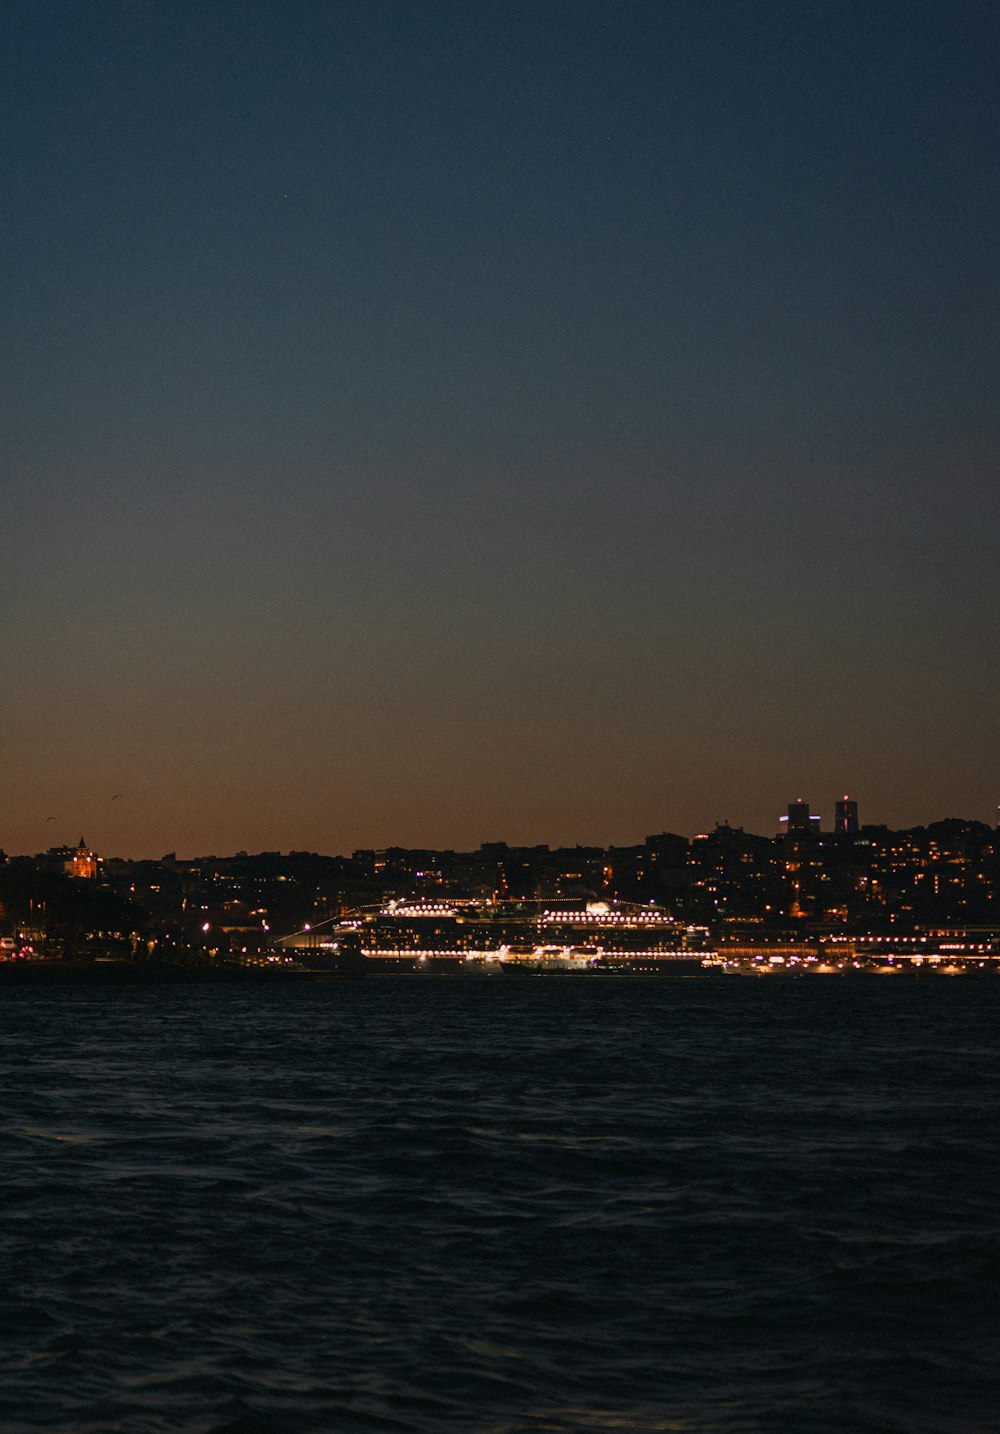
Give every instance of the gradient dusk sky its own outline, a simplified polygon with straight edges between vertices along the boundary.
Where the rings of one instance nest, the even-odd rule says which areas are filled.
[[[992,820],[1000,793],[998,738],[998,36],[995,4],[670,0],[409,0],[7,0],[0,16],[3,212],[0,439],[3,503],[0,845],[14,853],[85,838],[105,855],[527,842],[631,842],[663,829],[692,833],[725,819],[768,834],[797,794],[830,820],[834,798],[849,790],[866,820],[902,825],[956,815]]]

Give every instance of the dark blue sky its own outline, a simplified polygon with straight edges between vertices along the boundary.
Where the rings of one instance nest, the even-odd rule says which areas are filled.
[[[999,794],[997,380],[998,22],[991,4],[629,3],[68,3],[10,0],[0,17],[3,237],[0,397],[6,651],[1,699],[0,845],[24,851],[84,834],[106,853],[509,841],[629,841],[663,828],[691,832],[724,818],[765,832],[799,792],[827,815],[844,789],[860,798],[863,818],[902,824],[957,814],[991,818]]]

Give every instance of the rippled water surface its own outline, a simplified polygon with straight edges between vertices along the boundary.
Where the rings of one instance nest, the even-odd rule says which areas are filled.
[[[18,1431],[227,1431],[231,1434],[559,1431],[745,1431],[979,1434],[1000,1429],[998,1038],[1000,980],[625,980],[563,977],[489,980],[403,977],[279,985],[15,988],[0,993],[0,1276],[0,1429]]]

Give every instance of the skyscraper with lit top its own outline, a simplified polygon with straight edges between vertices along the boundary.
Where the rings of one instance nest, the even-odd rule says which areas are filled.
[[[779,819],[782,834],[790,836],[801,836],[819,831],[821,818],[817,815],[811,815],[809,804],[800,797],[788,804],[787,814]]]
[[[849,835],[857,834],[859,830],[858,813],[858,805],[857,801],[850,799],[846,793],[842,798],[835,803],[834,832],[838,834]]]

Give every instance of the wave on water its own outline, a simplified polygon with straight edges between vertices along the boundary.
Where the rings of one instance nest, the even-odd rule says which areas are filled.
[[[391,1434],[567,1434],[571,1431],[679,1431],[702,1434],[983,1434],[997,1429],[1000,1389],[995,1353],[1000,983],[811,983],[587,981],[427,982],[401,977],[306,987],[11,988],[0,1008],[0,1268],[0,1431],[4,1434]]]

